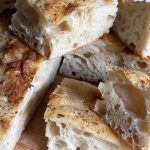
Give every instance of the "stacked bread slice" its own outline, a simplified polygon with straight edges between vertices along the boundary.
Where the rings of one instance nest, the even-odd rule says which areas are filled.
[[[79,47],[97,39],[104,33],[109,32],[109,28],[111,27],[116,16],[118,0],[109,1],[101,0],[87,0],[85,1],[81,0],[65,1],[41,0],[37,1],[25,0],[17,0],[16,5],[17,10],[12,19],[12,23],[10,27],[15,34],[23,40],[26,44],[21,41],[8,30],[9,20],[6,24],[2,22],[7,21],[6,12],[4,17],[2,13],[3,20],[0,21],[4,24],[1,29],[2,40],[0,40],[1,50],[0,58],[1,64],[0,72],[1,74],[0,91],[1,95],[0,108],[1,115],[0,116],[0,149],[5,150],[12,150],[19,138],[36,107],[39,103],[43,94],[45,93],[47,88],[54,78],[58,70],[62,55]],[[1,1],[3,8],[0,8],[1,13],[6,8],[8,8],[14,4],[14,1]],[[36,50],[31,49],[30,46]]]
[[[149,133],[150,125],[149,111],[150,89],[149,58],[147,57],[150,49],[149,44],[149,25],[150,3],[142,2],[137,2],[125,0],[119,0],[119,12],[114,25],[113,30],[119,37],[124,43],[122,43],[115,38],[110,35],[104,35],[97,41],[78,49],[77,51],[70,53],[65,56],[61,67],[59,72],[63,75],[88,81],[92,82],[96,82],[102,80],[99,85],[99,90],[102,95],[102,99],[104,100],[104,104],[106,109],[106,114],[102,116],[106,122],[117,132],[119,136],[132,146],[127,148],[134,150],[150,150],[150,137]],[[96,108],[95,110],[98,114],[101,114],[101,103]],[[135,38],[139,37],[139,39]]]
[[[135,54],[117,38],[114,35],[110,34],[105,34],[98,40],[97,41],[82,47],[73,52],[69,53],[70,54],[65,55],[61,66],[59,72],[61,75],[73,78],[85,80],[90,82],[94,82],[97,83],[100,81],[104,81],[107,79],[108,73],[112,68],[125,68],[137,70],[142,71],[150,75],[150,60],[148,59],[141,58]]]
[[[39,103],[42,97],[53,80],[58,69],[61,58],[57,58],[53,60],[49,61],[50,60],[44,60],[43,56],[37,53],[37,51],[33,50],[14,36],[10,32],[9,34],[7,23],[4,23],[5,19],[0,19],[0,24],[1,36],[4,36],[4,41],[1,46],[6,48],[0,51],[0,150],[11,150],[13,149],[21,134],[33,113],[35,109]],[[7,41],[6,43],[5,38]]]
[[[115,70],[115,69],[109,73],[109,79],[104,83],[100,83],[99,88],[100,92],[102,93],[102,97],[105,99],[107,112],[105,118],[112,128],[114,128],[122,137],[124,139],[130,143],[132,144],[133,149],[148,150],[150,149],[150,137],[149,133],[150,125],[149,107],[150,103],[150,76],[149,76],[142,72],[130,70],[123,69]]]
[[[55,90],[49,97],[50,100],[48,104],[48,107],[45,113],[45,119],[47,123],[46,128],[46,135],[49,139],[48,145],[50,150],[103,150],[101,149],[110,150],[129,150],[128,144],[121,140],[109,126],[104,122],[102,118],[102,114],[105,113],[104,108],[103,101],[97,87],[91,84],[84,82],[72,79],[65,78],[56,88]],[[95,106],[97,103],[98,100],[101,107],[99,110],[101,114],[99,116],[94,110]]]
[[[117,8],[117,4],[118,4],[117,0],[70,0],[37,0],[17,0],[16,6],[18,11],[13,15],[11,28],[14,32],[31,46],[36,49],[43,55],[50,59],[64,54],[70,51],[95,40],[104,33],[109,32],[109,28],[111,27],[116,16]]]

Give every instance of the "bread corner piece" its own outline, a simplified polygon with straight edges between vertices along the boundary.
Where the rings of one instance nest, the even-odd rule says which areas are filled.
[[[13,39],[7,46],[7,48],[0,52],[0,150],[12,150],[19,139],[20,136],[35,109],[39,103],[42,97],[49,85],[53,80],[56,74],[57,70],[59,66],[60,58],[57,58],[51,61],[44,60],[42,56],[21,42],[17,39]]]
[[[117,8],[117,0],[71,0],[73,1],[65,0],[56,0],[58,1],[50,0],[17,0],[16,6],[17,10],[16,14],[13,16],[11,28],[15,33],[34,48],[38,50],[40,53],[48,58],[53,58],[64,54],[70,51],[95,40],[105,32],[109,32],[109,28],[111,27],[116,16]]]
[[[100,83],[99,88],[100,92],[102,93],[102,97],[105,99],[107,112],[106,117],[107,122],[116,130],[117,130],[120,135],[133,146],[133,149],[148,150],[150,149],[150,145],[149,124],[150,126],[149,118],[149,114],[150,86],[150,76],[149,76],[144,73],[136,71],[130,70],[121,69],[119,70],[113,70],[113,71],[109,73],[109,80],[104,83]]]
[[[150,3],[145,1],[136,1],[136,2],[133,0],[119,0],[119,10],[118,14],[114,23],[114,27],[113,28],[114,30],[123,42],[127,44],[133,50],[138,54],[143,57],[149,57],[150,55]]]
[[[57,86],[55,90],[49,97],[50,100],[47,109],[45,113],[45,121],[47,122],[46,129],[46,135],[49,139],[48,144],[48,149],[51,150],[53,149],[58,150],[81,150],[85,149],[96,150],[120,150],[128,149],[128,147],[110,128],[103,120],[101,115],[99,115],[93,111],[94,108],[97,101],[104,102],[101,100],[101,96],[96,86],[88,83],[72,79],[64,78],[61,83]],[[104,105],[100,108],[101,112],[102,112]]]

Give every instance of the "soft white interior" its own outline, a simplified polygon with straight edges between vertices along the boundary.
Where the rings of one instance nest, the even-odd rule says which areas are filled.
[[[122,46],[121,47],[116,44],[113,45],[102,40],[98,40],[98,41],[92,43],[84,46],[69,54],[64,56],[63,62],[60,68],[59,73],[63,75],[79,79],[81,78],[81,79],[94,82],[97,82],[101,80],[104,81],[106,78],[107,80],[107,73],[112,67],[123,66],[123,60],[121,55],[120,54],[120,53]]]
[[[0,144],[0,150],[13,150],[13,149],[15,146],[20,137],[22,132],[27,124],[32,115],[40,101],[42,97],[46,91],[48,87],[53,80],[56,74],[59,67],[60,62],[61,58],[57,58],[51,61],[45,60],[47,61],[42,62],[39,69],[32,82],[32,84],[31,88],[29,88],[22,102],[19,107],[18,112],[13,120],[12,124],[8,132],[1,143]]]
[[[51,31],[49,27],[46,28],[50,30],[46,30],[46,31],[50,37],[51,41],[50,44],[53,50],[51,54],[55,56],[58,55],[58,50],[60,55],[61,55],[73,49],[81,46],[91,42],[99,38],[102,34],[107,33],[109,32],[109,28],[111,27],[116,16],[117,8],[117,3],[115,0],[113,3],[105,2],[101,0],[97,0],[94,4],[91,5],[86,8],[81,8],[74,12],[68,17],[67,18],[65,22],[67,23],[69,27],[69,31],[61,32],[63,31],[55,32],[55,33],[51,35],[48,31],[52,32]],[[60,30],[62,29],[59,26]]]
[[[119,3],[119,13],[115,21],[114,25],[114,29],[115,31],[124,42],[135,49],[136,52],[141,55],[145,57],[150,56],[150,3],[142,2],[134,2],[131,0],[120,0]]]
[[[109,28],[111,27],[116,16],[117,8],[117,0],[110,2],[103,0],[96,0],[95,2],[89,5],[82,7],[79,8],[68,16],[67,16],[65,21],[63,22],[58,26],[53,27],[48,21],[43,21],[42,14],[38,14],[35,10],[34,12],[33,6],[32,6],[26,2],[22,1],[26,4],[22,6],[22,2],[17,1],[17,6],[18,10],[16,14],[14,15],[13,20],[12,27],[11,25],[12,30],[13,30],[19,34],[23,34],[25,38],[27,42],[27,39],[32,46],[35,41],[36,41],[39,51],[43,54],[51,55],[51,58],[62,55],[74,49],[83,45],[91,42],[95,40],[104,33],[109,32]],[[26,12],[27,7],[32,13],[33,11],[32,15]],[[44,52],[40,50],[42,49],[41,48],[45,47]],[[25,33],[19,33],[19,29],[20,31]],[[16,28],[17,24],[21,29],[17,27]],[[33,18],[38,18],[36,19]],[[28,40],[33,40],[31,41]]]
[[[150,61],[146,59],[142,59],[136,55],[131,53],[131,55],[122,50],[124,50],[124,46],[120,41],[111,43],[106,40],[99,39],[99,40],[90,44],[88,44],[80,48],[79,48],[75,51],[64,56],[63,62],[58,73],[65,76],[84,80],[92,82],[97,82],[100,80],[104,81],[105,80],[106,80],[108,75],[108,71],[113,67],[113,68],[118,67],[125,67],[131,69],[138,70],[149,74],[150,76]]]
[[[47,125],[46,126],[46,135],[49,139],[48,146],[48,150],[105,150],[119,150],[118,147],[112,144],[97,138],[93,135],[84,131],[71,126],[72,125],[67,125],[60,122],[54,123],[56,122],[48,121]]]
[[[100,83],[99,88],[100,92],[101,92],[104,99],[105,99],[107,112],[106,115],[106,119],[109,124],[115,129],[119,131],[123,138],[127,140],[128,139],[132,140],[133,147],[137,146],[141,148],[145,148],[146,147],[149,140],[149,123],[147,119],[148,114],[147,113],[147,108],[146,101],[145,97],[140,90],[126,82],[126,80],[124,80],[118,76],[117,79],[113,78],[112,81],[109,81],[105,83]]]

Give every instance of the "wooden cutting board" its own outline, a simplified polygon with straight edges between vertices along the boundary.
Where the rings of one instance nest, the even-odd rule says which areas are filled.
[[[27,126],[24,132],[23,132],[21,137],[14,150],[47,150],[47,140],[45,136],[45,126],[46,126],[43,118],[44,112],[45,112],[48,101],[46,98],[43,98],[42,102],[41,103],[37,109],[37,110],[33,116],[31,120]],[[50,93],[54,90],[58,82],[59,83],[62,79],[62,77],[57,76],[54,82],[51,86],[49,90]]]

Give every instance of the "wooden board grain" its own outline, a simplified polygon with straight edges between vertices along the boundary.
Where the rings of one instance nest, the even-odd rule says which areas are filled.
[[[47,140],[45,136],[45,123],[43,118],[45,110],[46,110],[47,102],[48,104],[48,100],[45,96],[42,101],[38,108],[37,109],[33,116],[22,135],[14,150],[47,150]],[[58,82],[59,83],[62,79],[62,77],[57,76],[54,82],[49,89],[48,93],[51,93],[55,88]]]

